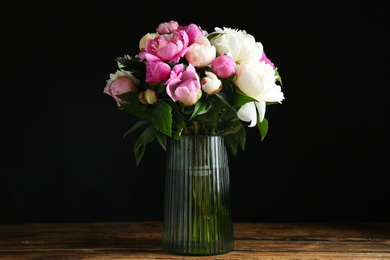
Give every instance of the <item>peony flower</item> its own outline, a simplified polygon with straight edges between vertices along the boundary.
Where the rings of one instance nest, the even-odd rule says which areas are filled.
[[[163,62],[159,61],[153,61],[151,62],[147,62],[146,65],[146,79],[145,81],[153,85],[153,84],[157,84],[161,82],[166,79],[169,75],[171,69],[169,65]]]
[[[259,102],[250,102],[241,107],[237,114],[238,118],[244,121],[251,122],[250,127],[253,127],[257,122],[257,118],[256,107],[259,114],[260,123],[262,122],[265,116],[266,102],[281,102],[284,98],[284,96],[280,86],[275,84],[275,80],[277,77],[271,65],[258,61],[256,62],[251,62],[245,63],[237,67],[236,72],[236,78],[234,82],[241,91],[247,95],[257,100]]]
[[[189,41],[189,45],[193,44],[198,36],[201,36],[203,34],[201,30],[198,26],[194,24],[191,24],[187,26],[181,26],[177,29],[179,30],[183,30],[187,33]]]
[[[139,47],[140,51],[145,51],[146,45],[148,40],[153,39],[158,36],[156,35],[158,34],[153,34],[147,33],[149,34],[144,35],[141,39],[139,43]]]
[[[232,57],[236,63],[240,64],[249,61],[259,61],[262,56],[263,48],[262,44],[260,42],[256,42],[254,37],[244,31],[231,29],[232,28],[224,28],[222,29],[217,27],[215,30],[216,33],[222,33],[222,35],[212,40],[211,44],[215,46],[218,54],[220,55],[224,53],[227,55]]]
[[[145,90],[147,91],[142,91],[139,96],[140,102],[144,104],[155,104],[153,103],[157,102],[157,95],[155,91],[150,89]]]
[[[217,94],[222,88],[222,83],[214,73],[206,71],[206,77],[205,77],[201,80],[202,90],[208,94],[211,95]]]
[[[211,62],[215,59],[216,55],[216,50],[214,46],[211,46],[209,40],[205,37],[201,35],[196,37],[195,41],[189,48],[185,56],[189,64],[193,65],[195,67],[204,67],[207,65],[211,64]]]
[[[114,74],[110,74],[110,78],[107,82],[105,89],[104,87],[104,92],[112,97],[117,101],[118,105],[123,104],[129,104],[125,101],[124,101],[116,96],[124,93],[131,92],[136,90],[136,85],[138,81],[130,72],[124,71],[118,71]]]
[[[160,35],[153,39],[148,40],[145,50],[147,52],[141,52],[139,55],[141,59],[146,59],[151,62],[152,61],[168,61],[177,63],[180,58],[184,56],[188,49],[188,37],[185,31],[177,31],[173,33],[171,38],[165,35]]]
[[[171,21],[167,23],[162,23],[158,26],[157,30],[156,30],[158,34],[162,35],[163,34],[169,34],[174,32],[177,31],[179,26],[177,22],[175,21]]]
[[[166,90],[167,94],[175,101],[180,101],[186,105],[191,105],[195,104],[198,99],[198,95],[200,91],[200,83],[198,75],[195,69],[191,64],[187,68],[183,73],[183,64],[179,64],[174,66],[171,72],[170,77],[164,85],[167,85]]]
[[[260,62],[264,61],[265,62],[271,66],[273,66],[271,67],[277,70],[277,68],[273,65],[275,64],[271,62],[267,57],[264,51],[262,53],[262,58],[261,56]]]
[[[219,77],[222,78],[228,78],[233,75],[235,74],[235,63],[232,57],[221,54],[220,56],[215,59],[214,60],[211,67],[213,72]]]

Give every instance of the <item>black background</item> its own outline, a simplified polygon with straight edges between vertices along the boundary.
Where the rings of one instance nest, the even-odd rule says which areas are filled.
[[[390,221],[389,162],[389,85],[388,81],[389,43],[389,1],[276,1],[250,2],[238,1],[201,2],[139,1],[92,3],[88,6],[76,6],[57,3],[53,6],[20,4],[3,10],[1,26],[2,33],[1,48],[1,127],[0,222],[10,223],[29,222],[56,222],[162,220],[165,158],[164,152],[156,142],[149,145],[140,166],[136,167],[132,149],[139,132],[122,141],[122,134],[137,121],[118,109],[114,100],[102,92],[109,74],[116,70],[115,57],[138,54],[138,40],[148,32],[153,32],[160,22],[176,20],[183,25],[194,23],[211,33],[215,26],[244,29],[262,43],[268,56],[278,68],[284,83],[283,90],[286,99],[283,104],[268,107],[266,114],[270,124],[268,136],[262,143],[257,128],[247,128],[247,145],[245,151],[229,158],[232,186],[234,221]]]

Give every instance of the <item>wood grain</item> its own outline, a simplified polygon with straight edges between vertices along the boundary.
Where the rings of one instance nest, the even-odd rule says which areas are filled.
[[[168,254],[162,251],[161,244],[162,222],[122,222],[118,223],[84,223],[0,225],[0,259],[182,259],[185,257]],[[194,259],[390,259],[390,223],[319,224],[315,223],[234,223],[235,250],[227,254],[208,257],[188,257]]]

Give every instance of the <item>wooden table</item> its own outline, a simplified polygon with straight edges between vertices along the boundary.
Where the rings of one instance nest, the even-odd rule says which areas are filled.
[[[116,223],[19,224],[15,225],[8,225],[0,224],[0,259],[179,259],[185,257],[168,254],[162,251],[161,245],[162,222],[122,222]],[[290,223],[234,223],[235,250],[227,254],[208,257],[188,257],[202,259],[390,259],[390,223],[340,224]]]

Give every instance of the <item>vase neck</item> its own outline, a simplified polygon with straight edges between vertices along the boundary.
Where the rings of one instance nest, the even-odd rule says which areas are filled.
[[[209,136],[196,135],[192,136],[183,136],[181,140],[171,139],[168,146],[167,155],[167,167],[175,167],[196,169],[197,168],[219,168],[226,164],[227,166],[227,153],[225,145],[224,138],[220,136]]]

